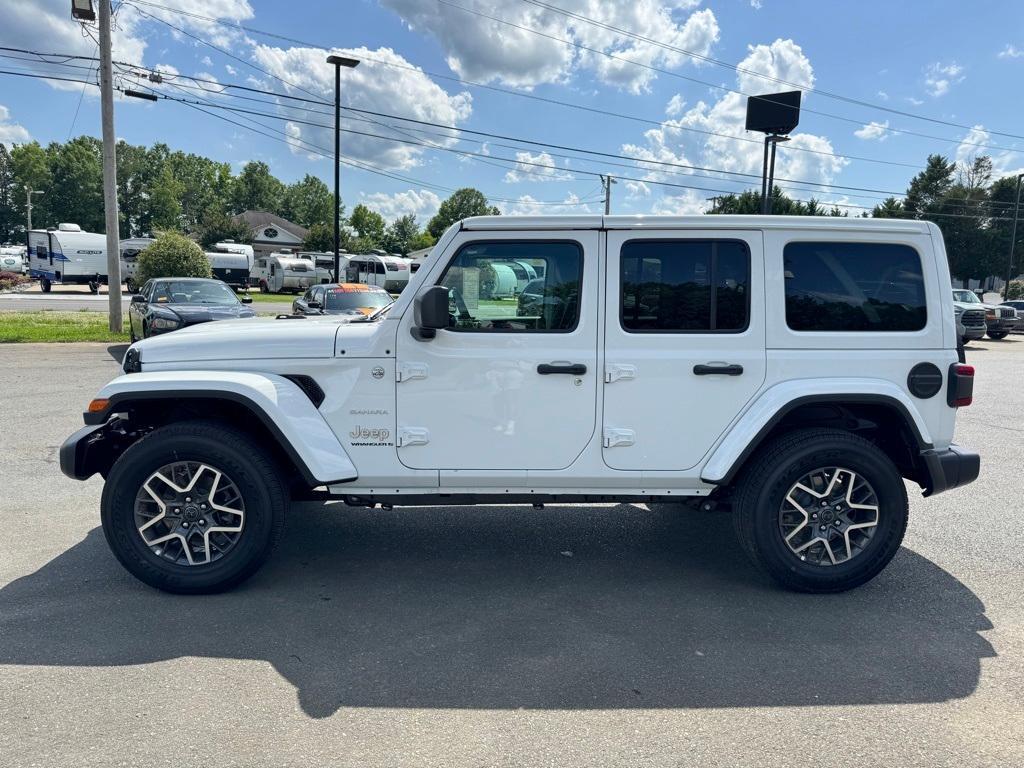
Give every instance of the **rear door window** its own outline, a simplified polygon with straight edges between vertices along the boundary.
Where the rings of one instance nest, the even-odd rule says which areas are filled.
[[[917,251],[909,245],[886,243],[818,242],[791,242],[784,247],[784,265],[787,325],[793,330],[815,332],[851,332],[866,331],[905,332],[922,330],[927,322],[926,299],[921,260]]]

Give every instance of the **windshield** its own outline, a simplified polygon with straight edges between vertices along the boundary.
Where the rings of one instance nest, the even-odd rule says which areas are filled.
[[[978,297],[972,291],[966,290],[953,290],[953,296],[955,301],[966,303],[982,303]]]
[[[193,281],[160,281],[154,287],[152,301],[158,303],[197,304],[206,304],[231,306],[240,303],[231,288],[221,283]]]
[[[326,293],[326,310],[357,310],[362,309],[375,310],[389,305],[392,301],[390,295],[385,292],[371,291],[353,291],[333,290]]]

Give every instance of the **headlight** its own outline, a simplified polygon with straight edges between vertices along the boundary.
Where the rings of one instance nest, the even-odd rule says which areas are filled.
[[[987,320],[988,319],[996,319],[996,313],[994,310],[988,309],[985,315]]]
[[[122,370],[127,374],[141,372],[142,368],[141,363],[141,351],[132,345],[127,351],[123,361]]]
[[[154,317],[150,323],[151,327],[155,329],[168,330],[177,329],[181,324],[179,320],[167,317]]]

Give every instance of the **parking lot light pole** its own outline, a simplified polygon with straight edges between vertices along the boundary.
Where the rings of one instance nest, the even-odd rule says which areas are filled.
[[[34,195],[40,195],[45,194],[41,191],[34,190],[30,187],[26,187],[26,223],[27,225],[26,232],[31,231],[32,227],[32,210],[33,206],[32,197]]]
[[[1006,280],[1003,291],[1003,300],[1006,301],[1008,297],[1009,286],[1013,276],[1014,264],[1014,253],[1021,192],[1022,178],[1024,178],[1024,174],[1018,174],[1016,178],[1016,194],[1013,221],[1009,252],[1007,273]]]
[[[335,67],[335,96],[334,157],[334,282],[340,282],[340,86],[341,82],[340,71],[342,67],[355,68],[360,62],[356,59],[335,55],[327,56],[327,62]]]

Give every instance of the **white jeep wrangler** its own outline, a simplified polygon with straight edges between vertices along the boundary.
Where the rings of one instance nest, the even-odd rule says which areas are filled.
[[[124,374],[103,387],[85,413],[86,426],[61,447],[61,468],[71,478],[103,474],[102,527],[115,556],[140,580],[167,591],[193,593],[226,589],[254,573],[279,539],[290,500],[334,497],[353,505],[518,504],[681,501],[706,508],[731,506],[739,539],[752,561],[785,587],[812,592],[838,592],[864,583],[882,570],[900,546],[909,517],[905,478],[931,495],[976,479],[980,457],[952,443],[956,409],[971,402],[974,372],[958,349],[948,265],[940,232],[933,224],[904,220],[720,216],[472,217],[449,228],[395,304],[365,319],[305,318],[207,323],[133,344],[124,357]],[[497,290],[522,271],[531,287]]]

